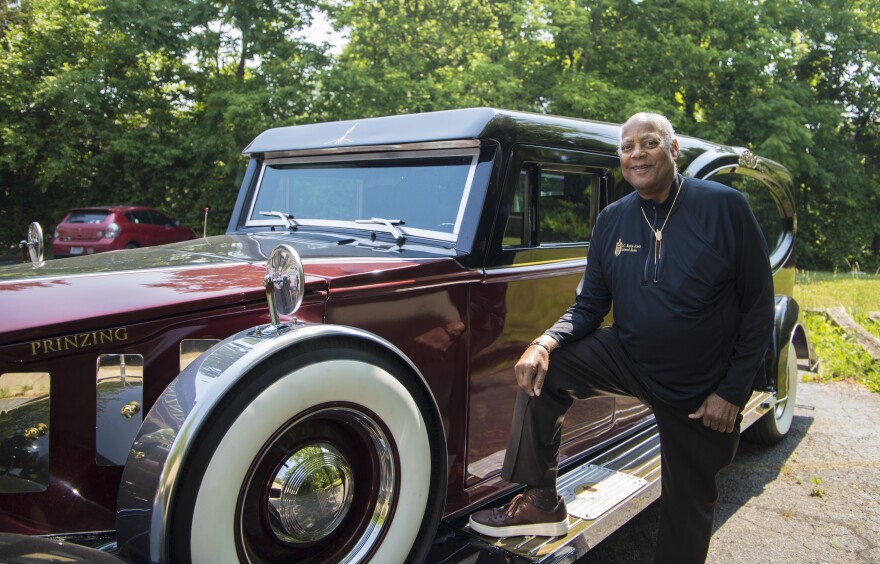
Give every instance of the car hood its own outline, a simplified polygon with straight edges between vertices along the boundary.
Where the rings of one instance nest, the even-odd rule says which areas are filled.
[[[427,262],[447,261],[451,251],[413,246],[405,250],[399,246],[317,233],[262,233],[250,235],[223,235],[161,246],[102,253],[90,256],[47,261],[40,267],[24,264],[0,267],[0,343],[10,343],[79,331],[86,327],[110,326],[266,300],[262,284],[267,256],[279,244],[287,244],[297,249],[305,265],[307,299],[324,299],[332,281],[350,287],[381,270],[394,270]]]

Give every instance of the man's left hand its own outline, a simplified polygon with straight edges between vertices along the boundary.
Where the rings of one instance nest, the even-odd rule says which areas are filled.
[[[740,407],[725,400],[713,392],[705,399],[700,407],[693,413],[689,414],[689,419],[702,419],[704,425],[714,430],[722,432],[729,433],[733,431],[737,415]]]

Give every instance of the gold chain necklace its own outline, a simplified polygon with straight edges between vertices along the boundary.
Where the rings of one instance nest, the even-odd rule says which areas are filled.
[[[683,183],[683,176],[682,176],[672,203],[663,223],[659,229],[655,229],[648,219],[643,207],[641,205],[640,207],[642,214],[645,220],[655,237],[654,248],[654,264],[656,264],[662,248],[662,232],[666,225],[670,217],[678,196],[680,194]]]

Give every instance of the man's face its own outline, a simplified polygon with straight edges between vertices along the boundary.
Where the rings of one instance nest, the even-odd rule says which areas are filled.
[[[651,122],[643,121],[633,121],[624,125],[621,137],[620,155],[622,173],[627,182],[644,198],[662,202],[668,195],[670,186],[675,174],[675,160],[678,155],[678,142],[674,140],[669,151],[662,146],[659,126]]]

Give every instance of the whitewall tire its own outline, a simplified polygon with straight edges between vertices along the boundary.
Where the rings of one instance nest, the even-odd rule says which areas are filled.
[[[779,365],[778,389],[776,395],[777,399],[772,409],[765,414],[743,433],[743,438],[751,442],[768,445],[779,443],[788,435],[792,424],[797,395],[799,377],[797,363],[797,356],[794,344],[789,342],[784,353],[784,362]]]
[[[365,561],[400,562],[409,559],[429,527],[436,527],[438,490],[435,473],[440,462],[430,443],[437,430],[431,427],[401,367],[369,351],[326,347],[314,352],[274,359],[246,378],[247,383],[219,405],[205,433],[201,434],[182,476],[181,497],[174,505],[171,557],[203,562]]]

